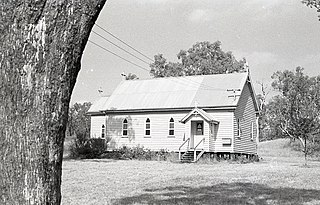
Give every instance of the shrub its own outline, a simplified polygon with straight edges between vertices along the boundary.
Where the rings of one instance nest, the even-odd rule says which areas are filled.
[[[151,150],[138,145],[139,146],[131,147],[124,146],[116,150],[106,152],[100,156],[103,158],[112,159],[121,159],[140,160],[150,160],[164,161],[170,159],[174,159],[173,154],[164,149],[162,149],[158,151],[151,151]]]
[[[104,139],[93,138],[91,139],[86,138],[83,134],[79,134],[70,145],[69,150],[70,148],[70,158],[77,159],[77,158],[84,159],[100,158],[101,155],[105,152],[107,148],[107,144]]]

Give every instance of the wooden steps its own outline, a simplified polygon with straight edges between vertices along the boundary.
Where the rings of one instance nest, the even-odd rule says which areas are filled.
[[[181,161],[183,163],[190,163],[194,162],[194,150],[190,150],[186,152],[182,155],[180,162]]]

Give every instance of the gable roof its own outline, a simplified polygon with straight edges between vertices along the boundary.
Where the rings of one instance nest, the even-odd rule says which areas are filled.
[[[102,109],[105,105],[109,97],[107,96],[102,96],[102,97],[92,104],[87,113],[91,113],[91,114],[95,113],[99,113],[103,110]]]
[[[142,80],[127,80],[120,83],[109,98],[100,100],[97,104],[93,104],[94,108],[90,108],[89,112],[95,110],[104,111],[108,112],[121,111],[146,110],[173,109],[193,109],[196,103],[198,107],[205,108],[232,107],[237,107],[240,95],[249,76],[247,72],[244,73],[220,74],[210,75],[205,75],[178,77],[157,78]]]
[[[208,113],[201,109],[196,107],[197,108],[195,108],[191,111],[184,117],[179,121],[182,123],[186,123],[192,116],[196,116],[199,115],[205,120],[208,122],[215,124],[219,124],[219,121],[216,120],[212,118],[213,117],[208,114]]]

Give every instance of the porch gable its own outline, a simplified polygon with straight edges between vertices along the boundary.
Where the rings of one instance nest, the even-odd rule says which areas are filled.
[[[216,124],[216,126],[220,122],[212,118],[212,116],[208,114],[208,113],[203,110],[199,108],[196,107],[191,111],[184,117],[179,121],[184,124],[188,121],[194,116],[199,116],[209,123]]]

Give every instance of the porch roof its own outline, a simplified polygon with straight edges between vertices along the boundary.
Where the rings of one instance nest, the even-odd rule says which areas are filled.
[[[213,117],[203,110],[199,108],[195,107],[197,108],[195,108],[179,121],[182,123],[186,123],[192,116],[196,116],[199,115],[205,120],[208,122],[215,124],[219,124],[219,121],[218,121],[214,119],[213,118]]]

